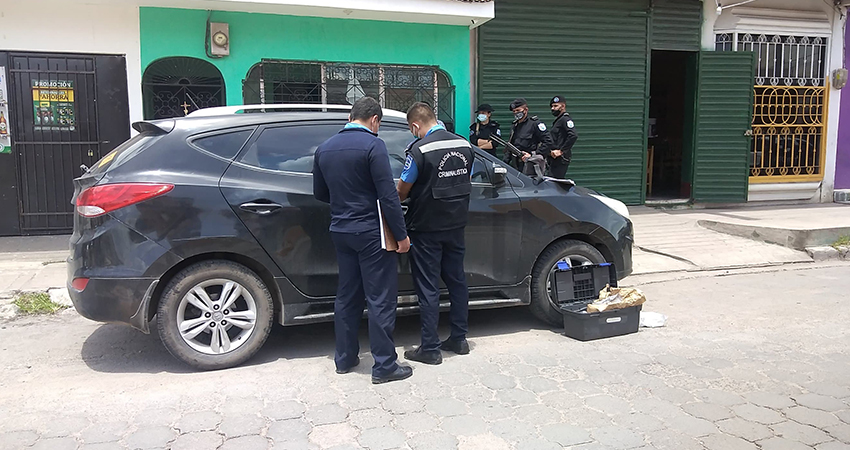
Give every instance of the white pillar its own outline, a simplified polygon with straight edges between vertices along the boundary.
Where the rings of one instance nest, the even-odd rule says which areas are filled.
[[[714,27],[718,16],[716,12],[717,6],[716,0],[703,0],[703,18],[702,31],[701,46],[703,50],[715,50],[715,38]]]
[[[842,13],[832,12],[832,37],[829,49],[829,58],[826,72],[827,80],[827,88],[829,92],[829,100],[826,129],[826,143],[825,147],[826,153],[823,182],[820,192],[820,202],[831,203],[833,198],[837,153],[838,134],[841,98],[842,91],[832,87],[831,78],[832,71],[844,66],[844,38],[846,15],[842,7]]]

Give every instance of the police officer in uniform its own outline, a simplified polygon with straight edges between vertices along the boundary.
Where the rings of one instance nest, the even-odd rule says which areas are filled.
[[[519,98],[510,103],[510,109],[515,115],[509,142],[525,153],[522,158],[518,158],[506,152],[505,161],[520,170],[527,175],[534,175],[533,165],[527,162],[532,155],[540,155],[549,159],[554,144],[551,136],[545,124],[536,116],[529,116],[529,110],[527,102],[524,98]]]
[[[404,379],[412,375],[412,368],[398,365],[393,336],[397,308],[398,260],[396,254],[382,248],[379,226],[379,204],[387,225],[399,243],[398,253],[406,253],[410,247],[401,206],[394,183],[386,144],[377,137],[382,117],[382,110],[378,101],[366,96],[352,106],[349,122],[343,130],[320,145],[315,153],[313,172],[314,197],[331,205],[331,237],[336,249],[339,268],[338,290],[334,306],[334,315],[336,346],[335,361],[337,374],[345,374],[359,364],[359,326],[366,306],[369,325],[369,337],[374,363],[372,370],[372,383],[377,384]]]
[[[417,139],[408,150],[405,167],[397,187],[401,201],[410,198],[409,209],[405,218],[411,242],[411,266],[415,288],[419,301],[422,330],[421,346],[404,353],[405,359],[433,365],[442,363],[441,349],[460,354],[470,353],[467,340],[469,295],[464,269],[465,242],[464,235],[468,212],[471,188],[470,178],[474,155],[471,144],[437,124],[433,110],[426,103],[415,103],[408,111],[407,118],[410,129]],[[451,336],[441,343],[438,333],[440,282],[441,277],[448,290],[451,302],[450,314]]]
[[[571,161],[572,153],[572,149],[578,138],[574,123],[570,116],[566,111],[566,104],[563,96],[554,96],[550,102],[551,112],[556,118],[553,123],[551,132],[554,143],[554,147],[547,159],[549,170],[549,176],[555,178],[564,179]]]
[[[470,126],[470,142],[474,145],[482,149],[495,156],[497,145],[489,137],[493,135],[501,138],[501,133],[499,124],[491,119],[493,108],[488,104],[481,104],[476,111],[476,122]]]

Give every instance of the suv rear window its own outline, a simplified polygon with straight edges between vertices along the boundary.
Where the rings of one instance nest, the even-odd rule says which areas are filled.
[[[240,159],[242,163],[271,170],[304,173],[312,173],[313,163],[313,156],[318,146],[326,140],[337,133],[341,128],[340,124],[326,125],[288,126],[264,129],[259,137],[251,143]]]
[[[254,128],[213,135],[201,137],[193,140],[192,144],[201,149],[226,159],[233,159],[254,131]]]
[[[126,141],[107,154],[90,169],[87,175],[95,175],[102,174],[121,165],[151,146],[155,142],[164,135],[147,132],[143,132]]]
[[[344,123],[278,127],[265,129],[248,147],[241,155],[239,161],[245,164],[271,170],[312,174],[314,153],[319,145],[339,132],[345,124]],[[393,176],[399,179],[405,163],[405,149],[415,139],[406,128],[385,126],[380,129],[379,136],[386,144]]]

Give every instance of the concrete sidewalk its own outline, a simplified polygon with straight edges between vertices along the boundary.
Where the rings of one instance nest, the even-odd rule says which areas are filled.
[[[51,288],[64,288],[66,275],[65,261],[68,255],[69,241],[69,236],[40,236],[38,237],[8,237],[0,238],[0,296],[8,296],[10,292],[21,291],[45,291]]]
[[[634,273],[638,275],[669,272],[713,270],[813,262],[812,258],[803,251],[752,239],[751,228],[771,229],[792,234],[814,234],[811,230],[833,230],[850,235],[850,205],[827,204],[787,207],[759,208],[748,206],[733,209],[711,210],[681,210],[665,211],[644,207],[630,207],[635,228]],[[65,262],[68,250],[68,236],[45,236],[41,237],[14,237],[0,238],[0,297],[9,298],[14,291],[45,291],[52,288],[65,288]],[[707,224],[716,229],[725,229],[723,233],[706,228]]]
[[[670,210],[666,211],[643,207],[630,208],[635,228],[636,249],[634,254],[636,274],[683,271],[712,270],[814,262],[804,250],[811,245],[831,244],[841,236],[850,235],[850,206],[833,204],[776,207],[759,207],[745,206],[729,209]]]

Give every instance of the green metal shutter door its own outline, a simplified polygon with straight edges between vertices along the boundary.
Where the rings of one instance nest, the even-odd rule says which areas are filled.
[[[694,201],[705,203],[747,202],[750,143],[750,138],[746,136],[752,121],[752,105],[754,66],[754,54],[750,52],[700,52],[698,82],[694,166]]]
[[[702,6],[701,0],[653,0],[652,13],[652,50],[663,50],[699,51],[701,47]]]
[[[497,0],[495,19],[481,27],[479,46],[479,102],[491,104],[496,111],[493,117],[501,123],[503,134],[508,135],[513,117],[507,107],[515,97],[527,97],[532,115],[537,115],[549,125],[553,119],[549,112],[549,100],[555,95],[564,95],[579,135],[568,176],[584,186],[592,188],[630,204],[639,204],[642,199],[644,174],[646,91],[647,93],[648,0],[537,0],[532,3],[519,0]]]

